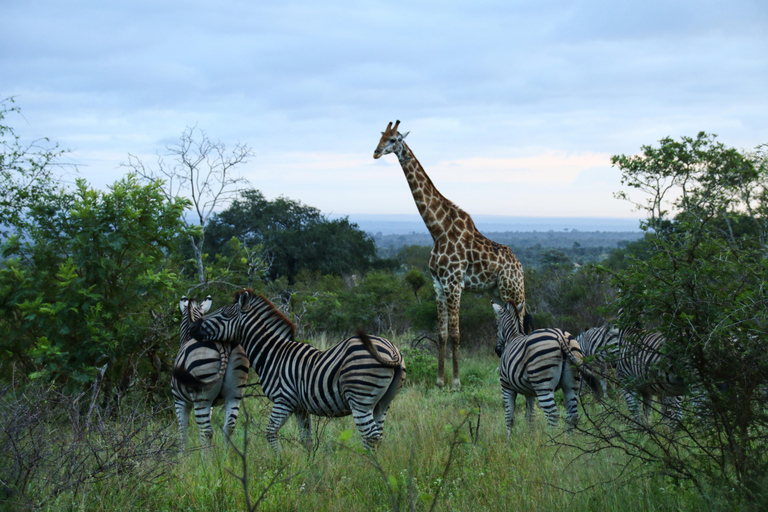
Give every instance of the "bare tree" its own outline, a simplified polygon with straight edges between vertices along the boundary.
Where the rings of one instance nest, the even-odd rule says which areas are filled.
[[[201,285],[205,282],[203,259],[203,250],[206,226],[212,215],[224,206],[241,191],[247,180],[234,173],[235,167],[248,161],[254,154],[247,144],[238,143],[229,152],[223,142],[210,140],[205,132],[195,126],[184,129],[178,143],[166,147],[167,154],[158,156],[157,169],[148,167],[136,156],[129,154],[129,162],[123,166],[131,168],[137,175],[147,180],[162,180],[166,183],[165,192],[169,200],[179,197],[190,199],[196,222],[185,219],[185,224],[197,265],[198,280]]]

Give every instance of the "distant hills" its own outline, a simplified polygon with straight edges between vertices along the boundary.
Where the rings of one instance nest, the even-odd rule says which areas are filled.
[[[620,232],[624,233],[637,232],[637,237],[642,236],[639,227],[639,219],[621,218],[563,217],[520,217],[489,215],[472,215],[473,220],[480,231],[485,234],[490,233],[523,232],[575,231],[590,232]],[[418,214],[348,214],[350,222],[356,223],[362,230],[372,235],[400,235],[428,233],[423,221]],[[345,215],[332,215],[331,218],[343,217]]]

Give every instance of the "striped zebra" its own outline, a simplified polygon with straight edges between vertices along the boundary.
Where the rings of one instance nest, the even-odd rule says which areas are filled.
[[[566,400],[566,422],[571,427],[578,422],[577,397],[580,386],[580,372],[577,368],[582,367],[582,355],[578,342],[568,333],[558,329],[537,329],[525,335],[515,304],[508,303],[503,307],[494,303],[493,307],[497,315],[498,327],[498,340],[495,351],[500,357],[500,379],[505,407],[505,416],[508,439],[511,434],[514,423],[515,401],[518,393],[526,396],[526,419],[531,427],[535,396],[547,416],[548,426],[557,426],[559,422],[559,414],[555,401],[554,394],[557,389],[562,389]]]
[[[208,444],[212,438],[211,409],[213,405],[225,404],[225,419],[223,431],[226,438],[231,435],[238,417],[240,404],[248,378],[249,363],[242,348],[206,340],[200,341],[190,336],[190,327],[193,322],[201,318],[210,308],[212,301],[210,295],[199,305],[195,299],[181,298],[180,305],[182,316],[180,327],[180,348],[175,361],[171,379],[171,386],[179,428],[179,434],[181,446],[186,444],[190,411],[194,409],[202,445]]]
[[[660,333],[647,333],[634,329],[620,331],[618,340],[619,348],[619,356],[617,364],[617,377],[623,389],[630,413],[637,422],[647,424],[650,417],[652,396],[660,396],[662,406],[661,413],[667,425],[674,426],[682,419],[681,395],[686,392],[686,383],[676,374],[672,365],[662,354],[665,339]],[[643,409],[641,414],[637,398],[642,398]]]
[[[619,348],[618,344],[619,336],[619,329],[606,324],[602,326],[589,329],[578,335],[576,339],[580,346],[584,357],[591,357],[589,367],[596,376],[596,380],[599,381],[600,389],[593,385],[594,390],[598,396],[607,396],[607,377],[609,372],[615,369],[619,353]],[[587,379],[588,383],[593,384],[592,379]]]
[[[311,415],[334,417],[352,414],[366,449],[375,449],[382,437],[382,428],[388,408],[405,380],[405,363],[397,347],[384,338],[368,336],[361,332],[325,351],[318,350],[307,344],[295,341],[295,326],[266,298],[247,288],[237,293],[233,304],[220,308],[194,324],[192,333],[195,337],[242,345],[255,371],[259,376],[263,392],[273,403],[266,433],[267,440],[278,454],[280,450],[277,438],[278,431],[292,414],[296,416],[303,442],[310,448]]]

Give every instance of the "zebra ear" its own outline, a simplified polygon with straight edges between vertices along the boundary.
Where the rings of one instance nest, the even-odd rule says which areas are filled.
[[[525,301],[522,301],[519,305],[515,306],[516,311],[518,315],[522,314],[525,310]]]
[[[208,295],[202,303],[200,307],[203,314],[206,314],[209,310],[212,304],[212,299],[210,295]]]
[[[188,298],[184,295],[180,300],[179,306],[182,314],[186,314],[187,309],[188,305]]]
[[[238,296],[238,301],[239,309],[241,313],[247,312],[250,309],[251,297],[250,293],[248,291],[244,291]]]
[[[492,301],[492,306],[497,317],[500,316],[504,308],[493,302]]]

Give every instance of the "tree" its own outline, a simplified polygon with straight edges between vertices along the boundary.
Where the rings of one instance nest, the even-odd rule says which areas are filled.
[[[246,183],[245,179],[234,174],[235,167],[246,162],[254,154],[247,145],[238,143],[229,153],[224,143],[210,140],[204,132],[194,127],[188,127],[182,133],[179,143],[166,148],[168,152],[165,156],[171,158],[171,163],[166,163],[164,156],[158,156],[157,169],[148,168],[137,156],[129,155],[128,167],[141,177],[152,182],[162,178],[165,182],[164,194],[169,201],[178,196],[187,197],[191,202],[196,224],[184,219],[188,237],[196,264],[196,270],[199,284],[205,283],[204,249],[207,225],[214,212],[224,206],[240,192],[240,185]]]
[[[763,146],[752,154],[725,147],[715,136],[701,132],[694,138],[662,139],[657,147],[643,146],[641,155],[613,157],[613,163],[622,170],[622,184],[642,193],[642,199],[632,198],[626,190],[618,195],[631,200],[647,214],[644,259],[629,257],[624,270],[614,274],[614,285],[620,290],[616,304],[623,327],[638,325],[662,333],[667,339],[664,356],[687,381],[693,397],[679,432],[664,435],[656,431],[643,443],[634,442],[626,429],[603,428],[608,424],[596,421],[601,440],[615,446],[620,437],[623,449],[642,460],[662,464],[669,474],[690,480],[705,493],[724,488],[736,490],[729,498],[756,500],[765,486],[768,467],[768,412],[764,406],[768,371],[768,314],[766,223],[768,219],[768,170]]]
[[[346,218],[330,220],[325,217],[315,208],[285,197],[280,197],[271,201],[267,200],[259,190],[252,189],[243,191],[240,198],[213,218],[208,229],[208,251],[213,254],[220,254],[226,251],[226,244],[233,236],[248,246],[260,245],[271,261],[271,265],[267,275],[272,281],[285,276],[289,285],[293,285],[298,274],[303,271],[340,275],[366,269],[375,256],[375,245],[372,239]]]
[[[57,181],[52,171],[62,165],[60,158],[65,152],[59,149],[57,144],[53,144],[46,138],[23,143],[21,138],[12,127],[4,124],[7,114],[20,114],[20,108],[11,106],[14,102],[13,97],[0,101],[0,235],[7,235],[10,227],[15,233],[25,228],[28,209],[55,187]]]
[[[147,334],[148,310],[164,300],[172,291],[176,278],[168,258],[176,253],[174,241],[182,230],[182,213],[188,205],[186,200],[167,201],[158,182],[141,186],[133,175],[113,184],[107,193],[90,189],[83,180],[78,180],[75,192],[62,192],[29,206],[26,235],[14,234],[3,244],[0,268],[0,321],[5,334],[0,340],[0,346],[12,363],[19,365],[35,378],[57,381],[75,388],[92,381],[96,367],[109,363],[107,379],[113,382],[132,376],[133,366],[146,348],[142,344]]]

